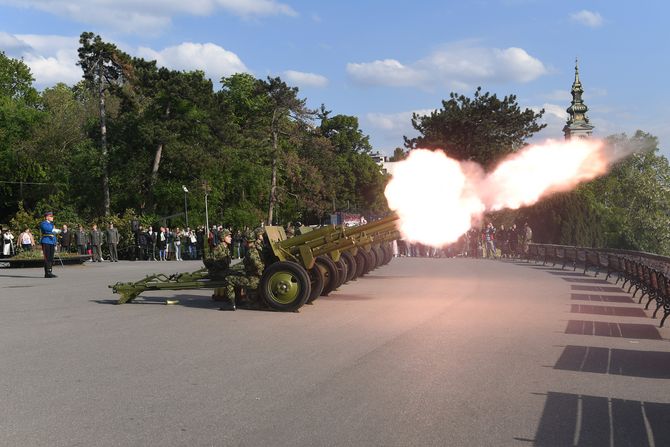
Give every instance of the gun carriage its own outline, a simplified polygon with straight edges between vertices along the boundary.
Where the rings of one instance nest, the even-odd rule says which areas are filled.
[[[359,226],[346,228],[340,225],[330,225],[314,229],[302,227],[299,235],[288,239],[282,226],[265,226],[265,247],[263,257],[266,265],[257,291],[245,291],[250,295],[255,295],[270,308],[281,311],[296,311],[305,304],[328,294],[346,282],[351,281],[390,261],[393,255],[390,242],[400,237],[396,227],[397,215],[393,214],[385,218]],[[121,282],[108,286],[120,295],[117,304],[131,302],[146,290],[174,290],[213,289],[225,286],[225,278],[211,278],[206,267],[192,273],[162,274],[153,274],[135,282]]]

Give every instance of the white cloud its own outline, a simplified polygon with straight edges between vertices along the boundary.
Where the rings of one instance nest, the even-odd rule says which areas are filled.
[[[284,72],[285,78],[292,83],[302,87],[325,87],[328,83],[328,79],[324,76],[318,74],[306,72],[302,72],[293,70],[288,70]]]
[[[159,65],[176,70],[202,70],[216,83],[223,77],[237,73],[250,71],[236,54],[212,43],[205,44],[186,42],[179,45],[165,48],[159,51],[144,47],[138,48],[138,55],[147,59],[156,60]]]
[[[412,126],[411,121],[413,113],[417,113],[419,115],[428,115],[432,113],[433,109],[421,109],[417,110],[396,113],[366,113],[366,120],[369,125],[390,135],[396,137],[407,136],[416,134],[416,132]]]
[[[77,50],[79,45],[78,38],[54,35],[13,35],[5,33],[0,33],[0,46],[6,51],[8,56],[22,59],[30,68],[35,79],[35,83],[38,88],[49,86],[62,82],[72,85],[82,79],[82,71],[76,64],[78,60]]]
[[[146,0],[140,1],[128,0],[0,0],[0,4],[37,9],[83,23],[109,27],[123,32],[144,33],[157,33],[164,30],[171,23],[172,17],[184,14],[206,16],[222,10],[244,18],[274,15],[297,16],[296,11],[286,4],[273,0]]]
[[[370,62],[347,64],[347,72],[355,82],[366,85],[407,86],[430,89],[440,85],[455,88],[469,87],[476,83],[487,82],[530,82],[547,73],[547,69],[541,61],[531,56],[524,49],[513,47],[502,49],[477,46],[470,41],[448,45],[413,63],[404,64],[394,59],[377,60]]]
[[[586,10],[583,10],[576,13],[571,14],[570,19],[574,22],[590,27],[595,28],[602,26],[604,22],[603,18],[598,12],[594,12]]]
[[[423,80],[424,75],[419,71],[412,68],[408,67],[393,59],[386,59],[365,63],[348,63],[346,69],[347,73],[358,83],[369,85],[408,86],[412,86],[420,84]]]

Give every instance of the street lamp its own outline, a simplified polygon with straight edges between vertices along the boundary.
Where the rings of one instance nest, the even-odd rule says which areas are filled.
[[[209,237],[209,232],[208,207],[208,195],[211,189],[209,185],[207,180],[203,181],[203,187],[205,199],[205,217],[206,221],[205,226],[205,235],[208,241]]]
[[[189,192],[186,186],[182,185],[182,188],[184,192],[184,197],[185,217],[186,225],[187,229],[189,227],[188,220],[187,198],[187,195]]]

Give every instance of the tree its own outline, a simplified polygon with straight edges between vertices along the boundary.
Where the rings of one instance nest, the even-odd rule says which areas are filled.
[[[83,32],[80,37],[80,46],[78,50],[79,60],[78,64],[82,67],[84,79],[91,90],[96,92],[99,103],[100,132],[101,148],[102,177],[105,217],[110,215],[110,201],[107,135],[105,98],[106,93],[119,87],[128,76],[130,72],[129,57],[118,49],[114,44],[103,42],[100,36],[89,32]]]
[[[358,118],[354,116],[342,115],[336,115],[331,118],[327,116],[329,112],[326,114],[322,108],[320,130],[322,135],[330,140],[339,154],[352,153],[371,153],[372,147],[369,141],[369,136],[363,134],[359,127]]]
[[[434,111],[429,115],[412,114],[412,126],[421,134],[414,138],[404,137],[406,147],[410,149],[421,148],[444,150],[450,157],[460,160],[473,160],[490,170],[503,157],[520,149],[526,140],[546,126],[537,122],[545,114],[543,109],[536,113],[529,109],[521,110],[514,95],[505,96],[502,100],[488,92],[482,94],[479,86],[471,98],[451,92],[449,100],[442,100],[442,108]]]
[[[33,78],[29,68],[23,61],[7,57],[4,53],[0,51],[0,159],[4,161],[0,165],[0,177],[3,181],[0,185],[0,214],[10,210],[16,210],[17,203],[15,190],[18,185],[18,201],[23,205],[26,198],[24,185],[27,181],[44,183],[44,159],[30,156],[33,136],[43,115],[39,102],[39,95],[32,85]]]
[[[401,161],[407,158],[408,154],[409,153],[405,151],[401,148],[399,147],[395,147],[393,155],[389,158],[389,161],[394,162]]]
[[[298,87],[290,87],[279,78],[268,77],[266,81],[261,81],[260,88],[266,98],[266,109],[267,125],[271,139],[271,164],[272,168],[267,221],[270,225],[273,221],[274,208],[277,202],[277,189],[278,171],[281,154],[280,139],[285,136],[289,135],[313,116],[314,112],[306,108],[306,100],[298,98]]]

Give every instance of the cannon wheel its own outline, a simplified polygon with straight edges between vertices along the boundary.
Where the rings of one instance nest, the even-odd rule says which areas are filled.
[[[385,261],[386,256],[384,252],[381,247],[374,247],[373,250],[375,254],[376,258],[376,267],[380,267],[384,265],[385,264],[384,259]]]
[[[338,281],[336,285],[335,289],[337,289],[346,282],[348,275],[348,266],[344,260],[340,256],[340,259],[335,263],[338,273]]]
[[[347,265],[347,277],[345,282],[351,281],[356,279],[356,275],[357,269],[356,260],[352,254],[348,252],[341,253],[341,257]]]
[[[371,271],[375,269],[377,265],[377,261],[376,256],[373,250],[371,249],[370,251],[364,252],[365,258],[366,256],[366,261],[365,274],[367,274]]]
[[[296,263],[287,261],[281,261],[270,265],[265,269],[259,287],[259,293],[268,306],[276,310],[285,311],[296,311],[305,304],[311,293],[311,288],[310,279],[305,269],[300,265]]]
[[[384,259],[383,264],[385,265],[389,263],[393,258],[393,249],[391,244],[385,244],[382,246],[384,254]]]
[[[320,296],[326,296],[336,288],[338,284],[339,280],[338,271],[336,266],[332,259],[327,256],[321,255],[316,258],[316,266],[322,269],[322,272],[324,272],[324,286]]]
[[[324,276],[322,270],[316,265],[315,265],[308,271],[308,275],[310,279],[311,287],[311,291],[307,301],[307,303],[311,303],[320,296],[323,290],[324,284]]]
[[[356,274],[356,278],[360,277],[364,275],[366,271],[367,258],[364,253],[364,250],[360,249],[359,249],[356,254],[355,259],[357,265]]]

